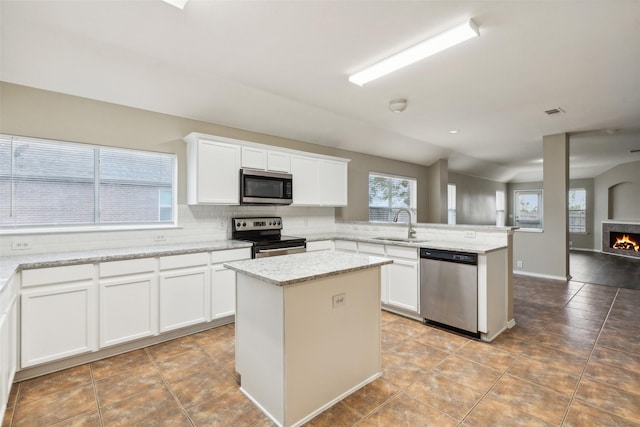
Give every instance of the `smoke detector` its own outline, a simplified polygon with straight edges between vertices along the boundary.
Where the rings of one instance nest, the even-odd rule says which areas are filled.
[[[394,99],[389,102],[389,108],[391,112],[398,113],[402,112],[406,109],[407,105],[407,100],[402,98],[403,99]]]

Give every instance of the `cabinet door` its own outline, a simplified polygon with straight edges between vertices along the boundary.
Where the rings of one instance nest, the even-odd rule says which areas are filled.
[[[387,265],[387,303],[405,309],[418,313],[419,290],[418,269],[418,261],[397,259],[393,259],[393,264]]]
[[[315,241],[307,242],[307,249],[306,247],[307,252],[322,251],[329,251],[333,249],[333,244],[331,240],[324,240],[322,241]]]
[[[241,164],[243,168],[247,168],[264,170],[267,169],[267,158],[266,153],[268,152],[264,149],[251,147],[242,147]]]
[[[236,272],[228,269],[221,264],[212,266],[212,293],[211,297],[212,319],[215,319],[235,314]]]
[[[198,269],[180,270],[160,274],[160,331],[164,332],[207,321],[210,308],[209,304],[210,298],[209,274],[208,267],[196,268]]]
[[[347,178],[348,163],[330,160],[322,160],[320,164],[319,175],[319,197],[321,205],[330,206],[346,206],[348,202],[347,199],[347,188],[348,176]]]
[[[292,156],[291,161],[291,172],[293,176],[293,205],[319,205],[319,170],[320,160],[314,158],[299,156]]]
[[[114,280],[103,280],[100,284],[100,348],[148,336],[158,334],[158,324],[157,281],[156,276],[147,274],[134,277],[121,278]]]
[[[97,318],[95,285],[91,282],[80,282],[79,283],[51,286],[23,290],[21,298],[21,367],[23,368],[58,359],[78,354],[97,350],[96,327]]]
[[[268,154],[267,169],[271,171],[290,173],[291,169],[291,154],[287,153],[273,151],[269,151]]]
[[[189,204],[239,204],[239,180],[240,158],[240,146],[211,141],[199,140],[196,160],[197,168],[196,176],[191,178],[189,196]],[[195,199],[192,197],[194,190],[196,195]],[[190,164],[195,160],[190,157]]]

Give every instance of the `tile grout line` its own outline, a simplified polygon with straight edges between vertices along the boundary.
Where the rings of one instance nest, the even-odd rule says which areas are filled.
[[[494,389],[497,384],[508,372],[515,363],[522,357],[527,357],[522,355],[526,349],[536,342],[534,341],[527,341],[527,346],[521,350],[510,364],[491,386],[468,412],[459,424],[462,425],[473,411],[485,398],[489,397],[489,393]],[[532,382],[526,379],[516,377],[518,379],[533,385],[558,393],[557,391]],[[527,412],[520,409],[519,410],[526,413],[531,416],[544,422],[548,422],[536,415],[530,414]],[[572,296],[565,305],[584,287],[584,283]],[[568,410],[571,403],[571,399],[566,409]],[[560,424],[561,426],[564,419],[564,415]],[[544,331],[548,325],[540,330]],[[554,320],[550,320],[549,324]],[[562,308],[558,308],[559,311]]]
[[[96,381],[94,376],[93,367],[91,363],[90,362],[89,367],[90,373],[92,386],[96,403],[96,404],[100,426],[105,426],[103,418],[102,411],[98,394]]]
[[[157,370],[161,378],[163,383],[180,408],[182,414],[186,416],[189,422],[193,426],[195,426],[195,422],[191,418],[188,413],[188,412],[182,403],[175,394],[173,390],[166,379],[156,361],[148,350],[147,351],[148,347],[145,347],[144,349],[152,364]]]
[[[574,400],[590,361],[592,357],[605,325],[609,317],[611,312],[620,292],[620,288],[618,287],[615,294],[608,311],[602,324],[599,331],[590,353],[584,366],[581,373],[575,388],[570,398],[569,404],[566,409],[564,414],[560,425],[564,424],[568,415]]]

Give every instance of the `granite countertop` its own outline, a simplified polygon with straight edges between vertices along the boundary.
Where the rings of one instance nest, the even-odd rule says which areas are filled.
[[[13,274],[20,270],[83,264],[144,258],[160,256],[168,256],[242,248],[251,248],[251,243],[234,240],[222,240],[218,241],[138,247],[120,248],[113,248],[72,252],[62,252],[4,257],[0,260],[0,290]]]
[[[394,262],[386,258],[357,254],[330,252],[308,252],[304,253],[231,262],[223,264],[227,268],[278,286],[289,285],[302,282],[364,269],[377,267]]]
[[[326,240],[344,240],[371,243],[405,247],[438,249],[472,253],[483,254],[507,248],[506,244],[498,244],[479,241],[448,241],[433,239],[416,239],[409,241],[387,240],[381,239],[374,236],[366,236],[354,234],[319,233],[317,234],[304,235],[308,242]]]

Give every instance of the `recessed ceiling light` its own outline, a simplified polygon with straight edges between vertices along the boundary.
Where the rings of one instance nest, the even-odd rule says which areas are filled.
[[[375,79],[414,63],[420,60],[479,35],[479,30],[476,24],[470,18],[469,20],[448,30],[438,34],[402,51],[356,73],[349,76],[349,81],[360,86]]]
[[[547,110],[545,110],[545,112],[547,115],[551,115],[563,113],[563,114],[566,113],[562,108],[558,107]]]
[[[161,0],[173,6],[182,10],[185,6],[188,1],[189,0]]]
[[[452,134],[456,134],[460,132],[459,130],[450,130],[449,133]]]

